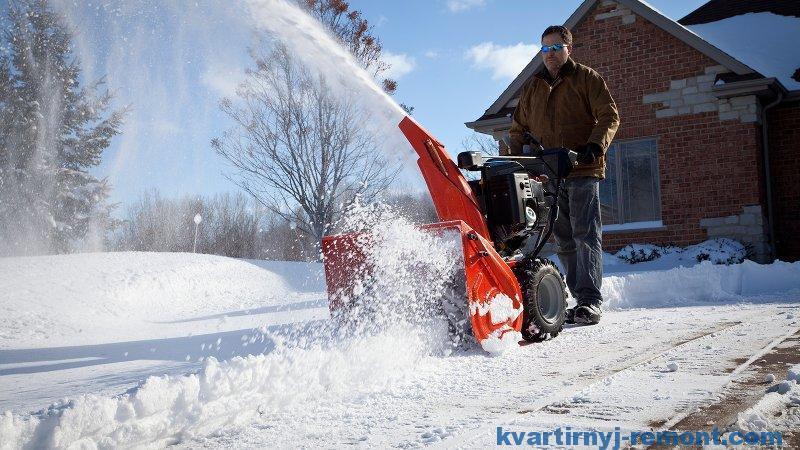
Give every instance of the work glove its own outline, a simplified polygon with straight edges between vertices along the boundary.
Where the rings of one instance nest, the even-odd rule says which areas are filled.
[[[584,145],[578,146],[576,149],[576,153],[578,153],[577,160],[580,164],[586,165],[590,165],[596,162],[599,157],[602,156],[603,152],[602,148],[596,143],[591,142]]]

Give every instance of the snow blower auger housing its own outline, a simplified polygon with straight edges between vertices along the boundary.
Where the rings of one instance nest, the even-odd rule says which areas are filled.
[[[552,262],[538,256],[551,234],[557,213],[557,198],[562,182],[570,172],[575,162],[576,153],[566,149],[544,149],[532,138],[529,146],[538,149],[525,156],[486,156],[473,151],[458,154],[458,165],[451,159],[443,146],[409,116],[398,125],[419,157],[417,161],[441,222],[419,227],[430,233],[458,233],[462,247],[463,271],[450,290],[455,295],[443,300],[442,310],[447,314],[453,333],[470,332],[485,350],[493,353],[506,348],[511,341],[518,342],[520,335],[527,341],[541,341],[555,336],[562,330],[566,312],[566,288],[561,274]],[[363,290],[358,278],[368,268],[364,235],[351,234],[324,237],[322,247],[331,314],[338,318],[345,317]],[[480,180],[468,181],[459,169],[480,172]],[[524,247],[531,250],[523,256],[520,251]]]

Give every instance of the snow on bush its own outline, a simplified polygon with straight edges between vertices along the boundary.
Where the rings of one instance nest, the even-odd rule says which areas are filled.
[[[718,238],[690,246],[684,249],[674,246],[665,246],[649,244],[628,244],[612,256],[629,264],[635,264],[653,261],[668,255],[675,259],[683,265],[692,265],[704,261],[710,261],[714,264],[737,264],[743,262],[747,255],[747,250],[744,245],[734,240],[725,238]]]
[[[744,261],[747,255],[747,250],[745,246],[739,242],[731,239],[723,238],[717,238],[686,248],[682,253],[683,259],[694,259],[699,262],[706,261],[710,261],[714,264],[722,264],[727,265],[740,263]]]
[[[628,244],[613,255],[617,258],[629,264],[634,264],[651,261],[660,258],[663,254],[673,253],[679,250],[677,247],[665,246],[661,246],[650,244]]]

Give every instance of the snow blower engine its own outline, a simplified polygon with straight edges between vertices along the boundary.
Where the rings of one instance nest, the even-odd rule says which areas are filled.
[[[400,121],[399,127],[419,156],[417,163],[426,182],[440,222],[420,226],[426,233],[457,233],[462,247],[463,270],[453,282],[453,294],[442,299],[442,310],[447,314],[453,334],[472,335],[485,350],[495,353],[522,339],[533,342],[554,338],[563,328],[566,310],[566,287],[562,276],[554,264],[539,255],[550,236],[558,213],[557,200],[562,183],[575,164],[576,153],[565,148],[545,149],[530,135],[526,135],[526,153],[522,156],[486,156],[476,152],[463,152],[457,156],[458,166],[449,156],[444,147],[409,116]],[[333,317],[346,317],[364,288],[357,278],[369,269],[363,236],[352,233],[325,237],[322,246],[330,308]],[[459,169],[480,173],[480,179],[468,181]],[[363,317],[354,320],[371,320]]]

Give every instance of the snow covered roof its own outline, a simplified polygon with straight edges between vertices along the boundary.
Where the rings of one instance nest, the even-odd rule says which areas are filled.
[[[779,15],[771,12],[759,12],[739,15],[712,22],[694,25],[687,25],[689,29],[716,47],[729,54],[766,77],[775,77],[790,91],[800,89],[800,80],[791,78],[800,67],[800,48],[797,44],[800,40],[800,17]]]
[[[769,12],[778,15],[800,17],[800,3],[796,0],[711,0],[677,21],[684,26],[696,25],[718,21],[740,15],[751,13]]]

